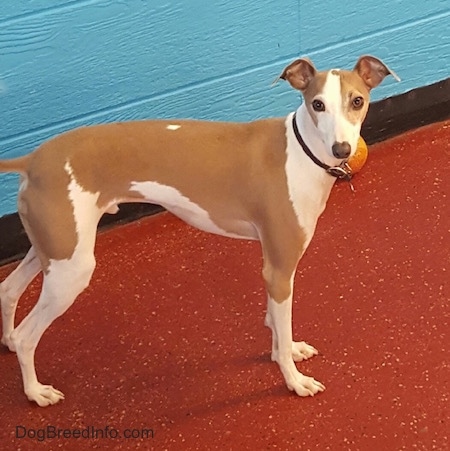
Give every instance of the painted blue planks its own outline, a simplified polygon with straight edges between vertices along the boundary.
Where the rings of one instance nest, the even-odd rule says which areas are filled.
[[[71,6],[78,7],[82,4],[86,3],[86,0],[19,0],[14,0],[16,1],[2,2],[1,7],[1,14],[0,12],[1,23],[3,23],[15,20],[19,20],[31,15],[37,15],[52,10],[62,10],[62,8]],[[89,0],[89,4],[96,1],[102,1],[100,0]]]
[[[27,153],[50,136],[83,124],[148,117],[190,117],[239,121],[285,114],[296,106],[299,97],[283,83],[271,89],[270,84],[286,63],[298,55],[308,54],[319,68],[344,66],[351,67],[361,53],[372,53],[385,59],[404,80],[399,85],[388,79],[373,95],[376,100],[449,77],[450,37],[448,30],[450,11],[446,0],[399,0],[385,4],[366,0],[356,3],[325,0],[255,0],[244,2],[229,0],[118,1],[108,0],[20,0],[2,3],[0,11],[0,158]],[[15,211],[16,177],[1,175],[0,180],[0,215]]]
[[[158,94],[237,72],[247,67],[253,67],[297,52],[297,41],[294,24],[290,26],[289,38],[280,41],[279,37],[289,26],[282,14],[274,14],[276,0],[264,0],[250,6],[246,3],[233,9],[228,6],[228,2],[179,1],[150,7],[154,3],[133,0],[126,2],[102,2],[58,14],[58,10],[32,18],[23,23],[8,25],[0,31],[0,54],[8,56],[2,65],[0,76],[9,90],[2,99],[3,109],[10,112],[2,128],[2,138],[17,136],[27,131],[41,128],[53,122],[60,122]],[[200,8],[203,14],[196,14]]]
[[[450,10],[448,0],[429,0],[425,2],[416,0],[399,0],[383,3],[378,1],[368,0],[353,2],[348,0],[336,2],[336,0],[314,0],[312,1],[301,1],[300,14],[300,45],[303,51],[308,53],[326,50],[331,46],[344,45],[368,38],[375,44],[379,34],[389,34],[399,28],[413,26],[418,21],[425,19],[432,20],[445,13],[449,14]],[[414,33],[410,36],[415,39]]]

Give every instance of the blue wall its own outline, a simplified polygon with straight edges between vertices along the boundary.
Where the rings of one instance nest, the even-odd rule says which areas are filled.
[[[48,137],[82,124],[150,117],[188,117],[242,121],[268,116],[283,116],[297,105],[299,96],[282,83],[271,89],[271,83],[289,61],[301,55],[310,55],[318,68],[351,67],[361,53],[371,53],[384,59],[403,79],[398,85],[391,78],[373,93],[375,99],[383,98],[449,77],[450,45],[450,9],[448,0],[393,0],[389,2],[362,0],[357,2],[328,0],[163,0],[16,0],[0,4],[0,159],[27,153]],[[16,211],[17,176],[0,175],[0,215]]]

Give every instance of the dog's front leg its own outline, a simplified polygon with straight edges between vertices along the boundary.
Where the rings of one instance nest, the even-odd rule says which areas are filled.
[[[299,372],[296,367],[294,361],[295,354],[307,354],[314,355],[318,353],[315,349],[303,342],[299,343],[293,342],[292,337],[292,295],[283,301],[278,302],[269,296],[268,301],[268,308],[266,322],[272,329],[273,339],[278,346],[277,350],[272,349],[272,360],[277,361],[286,382],[288,389],[294,391],[300,396],[313,396],[317,393],[325,390],[325,386],[311,377],[306,376]]]
[[[295,362],[299,362],[310,358],[318,354],[317,349],[303,341],[299,342],[292,341],[292,357]],[[273,325],[272,314],[270,313],[268,308],[265,319],[265,326],[269,327],[272,331],[272,348],[271,357],[272,361],[278,361],[278,340],[276,332]],[[269,297],[268,303],[274,300]]]
[[[262,241],[264,258],[263,276],[265,281],[268,294],[268,302],[265,323],[272,331],[272,360],[277,362],[283,375],[289,390],[293,390],[300,396],[313,396],[317,393],[324,391],[325,386],[313,378],[304,375],[297,370],[294,360],[298,361],[317,355],[317,350],[304,342],[294,342],[292,331],[292,305],[293,283],[296,267],[303,249],[296,250],[294,246],[283,246],[279,239],[271,239],[266,235]],[[295,243],[297,238],[294,234],[291,240],[283,240],[284,243]]]

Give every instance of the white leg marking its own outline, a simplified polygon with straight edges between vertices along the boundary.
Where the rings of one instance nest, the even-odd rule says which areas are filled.
[[[271,360],[273,361],[277,361],[278,355],[278,340],[276,331],[273,325],[273,323],[271,315],[268,310],[265,317],[265,326],[269,327],[271,329],[272,333],[272,341]]]
[[[78,294],[86,288],[89,282],[95,266],[94,256],[77,256],[69,260],[51,261],[48,273],[44,275],[43,287],[38,301],[29,314],[13,332],[10,337],[16,350],[21,369],[25,393],[30,401],[34,401],[42,407],[54,404],[64,398],[63,394],[49,385],[43,385],[38,381],[35,369],[34,358],[36,348],[44,332],[56,318],[60,316],[71,306]]]
[[[41,270],[41,265],[36,255],[34,247],[31,247],[27,254],[20,264],[0,285],[0,293],[2,317],[2,335],[1,342],[8,347],[10,351],[15,352],[14,346],[10,338],[10,336],[14,329],[14,323],[15,313],[19,299],[29,284]]]
[[[293,355],[293,347],[298,351],[299,346],[292,341],[292,296],[280,303],[278,303],[269,297],[268,302],[268,309],[266,319],[266,323],[272,328],[273,334],[277,336],[272,342],[278,345],[278,349],[272,351],[272,359],[278,363],[289,390],[294,391],[300,396],[312,396],[325,390],[325,386],[311,377],[306,376],[299,372],[294,364]],[[315,348],[310,349],[302,345],[300,348],[304,351],[310,352],[314,355]]]
[[[317,349],[303,341],[299,342],[292,341],[292,357],[295,362],[299,362],[310,358],[318,354]],[[267,311],[265,319],[265,325],[272,330],[272,342],[271,361],[278,361],[278,340],[271,316]]]

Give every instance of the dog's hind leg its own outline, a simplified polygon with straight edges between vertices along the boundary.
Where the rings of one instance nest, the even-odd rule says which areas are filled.
[[[44,274],[42,290],[38,302],[29,314],[11,334],[11,339],[16,350],[21,369],[25,393],[30,401],[34,401],[40,406],[47,406],[56,403],[65,397],[62,393],[49,385],[44,385],[39,382],[36,373],[34,359],[35,351],[41,337],[45,331],[55,319],[63,314],[73,303],[76,298],[88,285],[95,267],[95,260],[92,253],[84,253],[65,260],[51,260],[48,269]]]
[[[96,227],[100,214],[90,195],[83,197],[74,207],[74,213],[69,209],[64,210],[61,206],[59,210],[50,207],[43,212],[44,204],[35,202],[28,208],[27,217],[22,219],[28,234],[43,267],[43,277],[42,288],[38,301],[31,311],[13,331],[9,337],[16,352],[21,368],[24,390],[29,400],[34,401],[40,406],[47,406],[56,403],[64,398],[63,394],[50,385],[43,385],[38,380],[35,368],[35,350],[43,334],[56,318],[62,315],[73,303],[78,295],[88,286],[95,267],[94,249],[96,234]],[[34,210],[34,204],[39,204],[39,215]],[[77,212],[79,220],[75,220]]]
[[[33,246],[32,246],[22,261],[17,267],[0,285],[0,294],[2,318],[2,335],[1,342],[8,347],[11,351],[15,351],[14,347],[10,339],[10,336],[14,328],[14,322],[15,314],[18,302],[25,289],[41,270],[41,265]]]
[[[40,169],[46,176],[31,178],[29,184],[21,191],[19,201],[19,211],[23,225],[39,259],[43,272],[42,290],[35,306],[20,324],[10,333],[10,341],[15,349],[21,368],[24,390],[29,400],[34,401],[41,407],[56,403],[64,397],[62,393],[51,386],[41,384],[38,380],[35,368],[35,350],[43,334],[56,318],[62,315],[73,303],[78,295],[88,286],[95,267],[94,250],[97,224],[103,212],[97,205],[98,193],[91,193],[78,184],[69,163],[64,166],[55,166],[53,174],[45,172],[49,161],[38,159],[34,169],[37,174]]]

